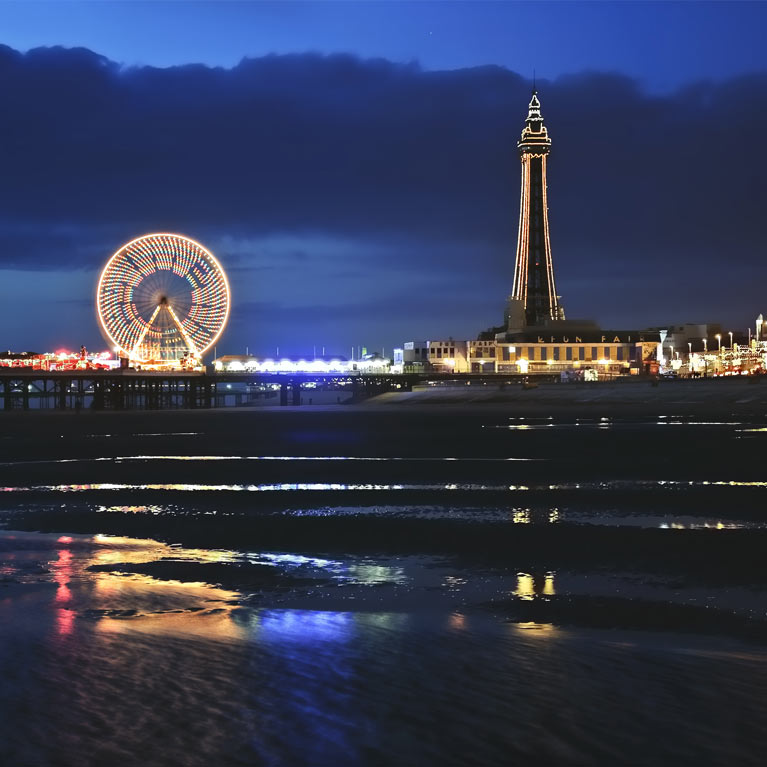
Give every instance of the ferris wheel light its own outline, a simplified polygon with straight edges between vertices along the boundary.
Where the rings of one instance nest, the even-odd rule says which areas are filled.
[[[225,273],[215,256],[199,243],[189,238],[174,233],[154,233],[137,238],[125,244],[109,259],[100,276],[97,291],[96,308],[103,331],[113,345],[114,353],[136,361],[178,362],[185,358],[199,359],[219,338],[226,324],[230,308],[230,289]]]

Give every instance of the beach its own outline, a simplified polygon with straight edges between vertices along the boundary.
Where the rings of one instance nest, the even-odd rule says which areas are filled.
[[[363,404],[148,412],[13,412],[0,414],[0,662],[10,695],[0,718],[0,753],[6,763],[167,764],[507,764],[532,758],[565,765],[632,763],[761,764],[766,735],[760,703],[767,670],[767,573],[762,565],[767,536],[763,458],[767,427],[764,384],[720,380],[510,387],[458,391],[443,387],[378,397]],[[46,721],[46,741],[30,737]]]

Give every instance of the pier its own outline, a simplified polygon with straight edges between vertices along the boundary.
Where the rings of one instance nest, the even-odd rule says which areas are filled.
[[[212,373],[139,371],[130,370],[110,371],[66,371],[56,372],[25,369],[1,369],[0,374],[0,411],[40,409],[67,410],[144,410],[193,409],[248,405],[261,400],[273,400],[274,405],[299,406],[313,389],[338,391],[338,401],[358,401],[391,391],[410,391],[417,385],[446,383],[450,381],[480,383],[521,383],[525,377],[505,374],[443,374],[439,373],[373,374],[291,374],[230,372]]]

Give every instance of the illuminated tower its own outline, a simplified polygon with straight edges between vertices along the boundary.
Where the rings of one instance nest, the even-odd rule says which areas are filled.
[[[518,330],[527,325],[542,325],[548,320],[564,320],[564,311],[556,293],[551,253],[548,218],[546,169],[551,142],[541,114],[537,92],[533,91],[528,113],[518,146],[522,168],[519,228],[513,288],[507,312],[508,330]]]

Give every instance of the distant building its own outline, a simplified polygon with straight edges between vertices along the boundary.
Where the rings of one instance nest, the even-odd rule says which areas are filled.
[[[495,340],[480,339],[469,342],[469,372],[490,373],[498,372],[497,365],[497,345]]]
[[[496,342],[497,372],[529,374],[576,372],[590,369],[596,371],[596,377],[602,378],[651,372],[650,367],[655,363],[660,336],[657,332],[617,331],[586,327],[574,328],[567,323],[554,322],[544,328],[531,328],[526,332],[505,335],[504,340]]]
[[[405,372],[414,372],[425,371],[466,373],[470,370],[467,358],[467,342],[449,338],[445,340],[421,341],[411,341],[404,343],[402,351],[402,363]]]
[[[528,108],[528,114],[518,146],[522,168],[519,226],[512,291],[507,302],[503,326],[482,331],[474,341],[412,341],[405,344],[395,366],[404,371],[445,371],[526,375],[559,374],[564,378],[590,380],[640,374],[703,375],[738,374],[767,368],[767,341],[762,314],[757,318],[755,335],[724,334],[718,324],[669,325],[640,330],[606,330],[589,320],[565,320],[561,299],[556,292],[549,234],[547,189],[547,163],[552,141],[543,122],[538,95],[534,91]]]

